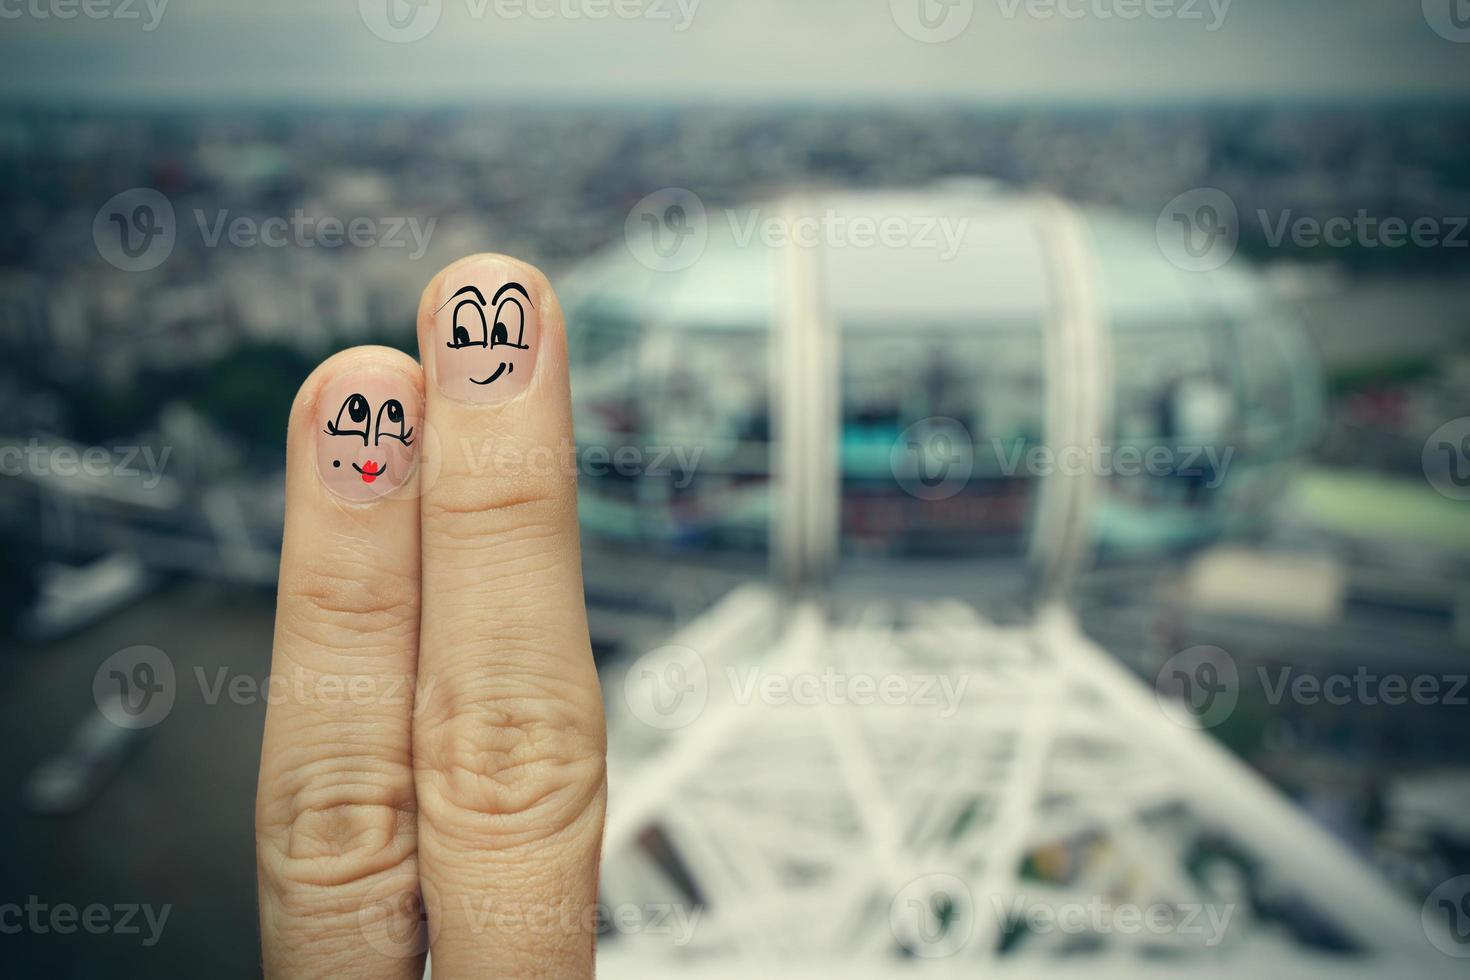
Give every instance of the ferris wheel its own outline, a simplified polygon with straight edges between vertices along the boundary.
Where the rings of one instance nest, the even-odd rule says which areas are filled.
[[[708,218],[697,262],[661,269],[619,247],[584,268],[567,293],[578,374],[578,439],[647,436],[640,424],[673,426],[673,438],[722,446],[694,494],[714,506],[681,508],[677,493],[634,502],[652,520],[591,522],[588,532],[653,544],[694,533],[706,548],[764,547],[770,582],[743,586],[608,679],[610,796],[601,896],[611,927],[600,948],[602,976],[746,976],[767,967],[783,976],[1162,975],[1376,976],[1405,964],[1427,976],[1444,967],[1439,931],[1375,872],[1080,632],[1066,602],[1077,572],[1103,561],[1154,561],[1161,552],[1227,535],[1260,508],[1313,431],[1319,406],[1316,372],[1298,331],[1246,268],[1181,269],[1146,225],[1055,201],[952,186],[929,191],[797,195],[759,209],[782,227],[831,226],[835,216],[909,230],[944,217],[967,229],[951,253],[903,240],[864,247],[825,238],[801,247],[735,239],[735,225]],[[1055,466],[1058,450],[1192,441],[1232,447],[1234,466],[1203,493],[1172,468],[1131,475],[1112,465]],[[904,563],[916,553],[990,565],[1025,583],[1024,618],[1001,626],[982,610],[963,571],[945,577]],[[665,420],[651,407],[668,389],[710,396],[703,409]],[[847,567],[873,555],[878,540],[882,588],[850,588]],[[1053,467],[996,468],[1039,447],[1052,450]],[[855,499],[891,516],[879,535]],[[593,479],[583,498],[616,495]]]

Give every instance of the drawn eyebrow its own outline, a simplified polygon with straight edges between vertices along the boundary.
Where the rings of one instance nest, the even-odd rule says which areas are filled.
[[[466,293],[473,293],[481,306],[485,306],[485,300],[483,295],[479,289],[473,285],[466,285],[458,290],[447,299],[440,307],[435,310],[436,314],[456,298]]]
[[[492,303],[498,304],[502,295],[509,289],[515,289],[519,291],[526,300],[527,304],[534,308],[534,304],[530,300],[528,292],[524,286],[518,283],[512,282],[508,282],[497,291],[492,299]]]

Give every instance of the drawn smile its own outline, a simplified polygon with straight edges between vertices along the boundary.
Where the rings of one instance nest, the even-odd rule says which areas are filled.
[[[363,482],[370,484],[374,482],[377,478],[385,474],[387,469],[386,462],[382,464],[369,460],[365,465],[360,467],[355,463],[352,464],[353,469],[357,471],[361,476]]]
[[[513,373],[514,365],[508,362],[502,362],[497,369],[489,378],[482,380],[470,378],[471,382],[478,385],[488,385],[496,381],[500,376],[508,371]]]

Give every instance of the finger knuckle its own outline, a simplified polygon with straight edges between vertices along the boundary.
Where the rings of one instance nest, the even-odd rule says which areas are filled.
[[[452,459],[424,502],[424,519],[457,519],[465,515],[486,515],[486,519],[518,520],[547,514],[565,517],[575,496],[575,468],[569,448],[564,452],[554,447],[522,449],[503,443],[486,449],[463,440],[457,447],[463,458]]]
[[[365,557],[360,553],[354,558],[327,550],[316,554],[290,574],[284,592],[283,616],[288,627],[314,643],[329,646],[349,645],[358,650],[388,643],[397,648],[416,631],[419,594],[417,574],[392,568],[390,563],[370,554]],[[370,577],[362,576],[360,569],[365,560],[375,569]]]
[[[482,690],[450,697],[421,722],[415,733],[415,763],[421,815],[440,835],[463,836],[484,846],[510,847],[561,834],[583,820],[601,794],[605,777],[605,738],[601,724],[600,703],[569,691],[567,684],[545,676],[526,675],[489,679]]]
[[[412,783],[406,770],[390,772],[377,760],[338,758],[306,775],[288,796],[257,811],[257,834],[263,855],[269,852],[274,859],[262,865],[281,894],[292,892],[294,886],[345,886],[402,868],[415,854],[417,812]]]
[[[422,507],[422,531],[425,549],[440,554],[453,554],[457,552],[519,554],[527,548],[536,549],[559,541],[575,528],[575,499],[553,488],[536,486],[521,482],[508,486],[465,486],[453,480],[448,486],[425,501]]]

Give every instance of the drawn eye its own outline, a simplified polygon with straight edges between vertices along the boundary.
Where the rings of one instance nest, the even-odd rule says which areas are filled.
[[[405,413],[402,405],[397,399],[388,399],[380,409],[376,421],[376,435],[374,439],[375,446],[385,436],[399,441],[406,446],[412,445],[413,429],[405,429]]]
[[[508,346],[525,349],[523,341],[524,323],[524,309],[519,300],[508,296],[496,309],[496,318],[489,347]]]
[[[463,299],[455,306],[453,317],[453,339],[446,345],[453,350],[469,346],[488,346],[486,323],[482,308],[472,299]]]
[[[325,432],[335,436],[356,436],[361,438],[366,446],[368,439],[367,419],[370,413],[370,406],[365,397],[358,393],[353,393],[344,401],[334,421],[328,422]]]

